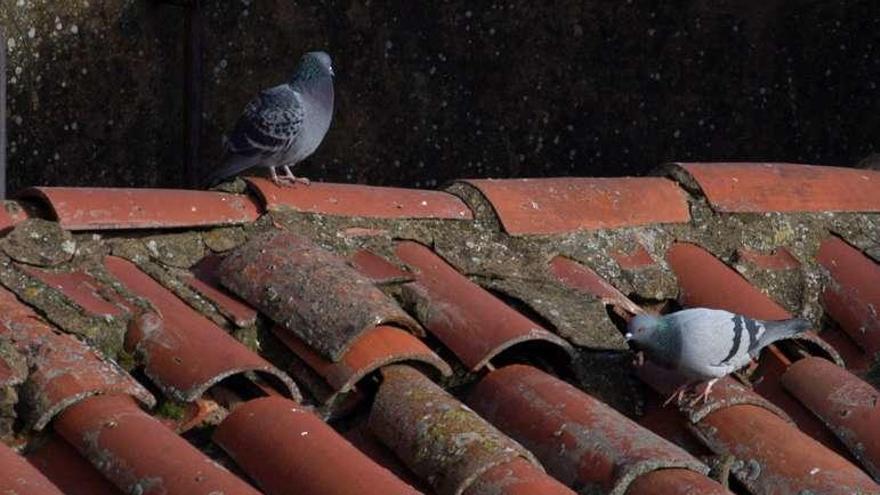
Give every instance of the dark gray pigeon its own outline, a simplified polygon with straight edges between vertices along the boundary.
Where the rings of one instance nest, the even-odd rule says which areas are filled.
[[[811,323],[802,319],[792,319],[780,321],[769,321],[757,320],[722,310],[702,308],[694,308],[659,316],[643,314],[635,317],[629,322],[626,339],[631,342],[653,362],[665,368],[675,370],[689,380],[669,398],[682,398],[685,390],[696,383],[708,381],[704,391],[697,399],[706,400],[712,386],[719,379],[747,365],[764,347],[777,341],[797,335],[809,329]]]
[[[272,180],[277,184],[291,185],[297,182],[309,183],[307,179],[295,177],[290,168],[309,156],[318,148],[329,128],[332,118],[334,102],[333,78],[334,73],[330,56],[322,51],[308,52],[302,57],[290,80],[283,84],[265,90],[247,104],[242,115],[224,143],[226,155],[222,167],[212,173],[206,182],[211,185],[255,166],[269,167]],[[275,172],[279,166],[286,173],[280,176]]]

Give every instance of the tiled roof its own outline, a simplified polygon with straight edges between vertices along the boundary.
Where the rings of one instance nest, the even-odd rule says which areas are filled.
[[[436,191],[318,183],[281,188],[259,177],[225,184],[222,191],[34,188],[5,203],[0,244],[0,430],[0,491],[15,493],[247,494],[252,493],[497,495],[502,494],[880,494],[880,291],[880,172],[787,164],[672,164],[655,177],[465,180]],[[633,313],[669,311],[688,306],[711,306],[771,320],[798,314],[813,320],[816,332],[766,348],[757,364],[718,383],[706,404],[660,404],[681,378],[651,365],[635,368],[620,331]]]

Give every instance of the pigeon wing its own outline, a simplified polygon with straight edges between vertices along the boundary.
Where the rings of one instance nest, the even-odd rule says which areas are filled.
[[[227,153],[246,156],[275,154],[291,149],[302,129],[304,118],[304,110],[300,94],[285,84],[262,91],[258,96],[249,102],[228,138],[225,145]]]
[[[669,315],[671,326],[681,332],[681,348],[679,358],[679,368],[707,377],[723,376],[747,364],[752,354],[760,349],[761,338],[766,331],[764,325],[759,321],[725,311],[700,308],[683,311]]]

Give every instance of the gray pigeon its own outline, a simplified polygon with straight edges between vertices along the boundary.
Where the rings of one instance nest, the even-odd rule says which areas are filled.
[[[797,335],[809,329],[811,323],[802,319],[792,319],[780,321],[769,321],[757,320],[722,310],[702,308],[694,308],[659,316],[643,314],[635,316],[629,323],[626,339],[631,342],[653,362],[667,369],[675,370],[689,380],[670,397],[667,402],[677,396],[680,401],[686,389],[697,383],[709,380],[704,391],[697,399],[706,400],[712,386],[717,380],[747,365],[764,347],[777,341]]]
[[[277,184],[291,185],[296,182],[308,183],[307,179],[295,177],[290,168],[309,156],[318,148],[329,128],[332,118],[334,102],[333,78],[334,73],[330,56],[322,51],[306,53],[301,59],[290,80],[283,84],[265,90],[248,103],[233,130],[224,142],[226,155],[222,167],[212,173],[206,182],[211,185],[255,166],[269,167],[272,180]],[[278,166],[286,173],[280,176],[275,172]]]

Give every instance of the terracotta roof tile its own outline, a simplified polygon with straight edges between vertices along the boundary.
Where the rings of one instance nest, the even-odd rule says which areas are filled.
[[[33,311],[18,301],[15,295],[0,287],[0,336],[8,338],[22,354],[27,355],[30,372],[28,379],[27,391],[30,407],[26,408],[28,424],[38,430],[44,428],[55,416],[71,405],[91,395],[113,393],[126,393],[150,406],[156,402],[148,391],[112,362],[103,360],[96,352],[72,336],[58,334]]]
[[[354,388],[356,384],[367,375],[386,365],[397,362],[418,362],[434,369],[438,375],[447,376],[452,374],[451,368],[427,346],[409,332],[393,327],[380,325],[363,333],[341,357],[339,361],[335,362],[323,358],[313,351],[308,346],[287,330],[276,327],[275,332],[279,339],[316,373],[321,376],[334,395],[348,392]],[[324,400],[331,400],[331,396]]]
[[[462,495],[485,495],[494,494],[517,495],[574,495],[575,493],[560,482],[549,476],[530,462],[523,459],[519,458],[494,466],[484,473],[464,491]]]
[[[475,387],[468,402],[477,412],[532,451],[553,475],[568,486],[576,486],[586,491],[623,495],[635,479],[657,469],[686,468],[705,475],[709,469],[690,454],[643,428],[605,404],[554,377],[529,366],[513,365],[493,371]]]
[[[16,225],[29,217],[27,210],[19,202],[15,201],[3,200],[5,201],[0,201],[0,233],[5,233]]]
[[[430,483],[438,495],[459,495],[493,467],[521,458],[540,466],[531,453],[502,433],[413,368],[396,365],[383,368],[383,379],[370,415],[370,430],[387,446],[414,472]]]
[[[190,227],[248,223],[258,219],[259,209],[249,196],[206,191],[147,189],[38,187],[24,190],[20,196],[44,201],[63,228],[72,230],[136,229]]]
[[[250,401],[234,410],[215,431],[214,439],[259,485],[268,494],[288,495],[295,486],[295,491],[304,493],[349,495],[366,494],[415,494],[420,493],[368,458],[317,417],[295,402],[278,398],[263,398]]]
[[[220,266],[220,279],[225,286],[294,334],[325,358],[337,361],[362,333],[380,324],[400,326],[418,334],[423,333],[420,326],[391,299],[342,259],[318,246],[306,238],[282,231],[273,231],[254,237],[229,255]]]
[[[229,335],[225,331],[197,312],[127,260],[112,255],[105,258],[106,269],[129,290],[135,294],[148,300],[160,313],[138,311],[133,307],[134,318],[126,336],[126,346],[143,356],[146,374],[167,395],[181,401],[192,401],[198,398],[211,386],[230,376],[248,372],[258,372],[274,380],[286,393],[298,399],[298,389],[289,377]]]
[[[797,269],[800,265],[797,259],[785,248],[779,248],[769,253],[765,253],[745,248],[742,248],[737,251],[737,261],[754,266],[761,269],[770,270],[778,270]]]
[[[664,178],[548,178],[544,179],[479,179],[463,181],[479,190],[492,205],[507,233],[514,235],[558,234],[579,230],[591,230],[664,223],[675,223],[686,222],[690,219],[685,193],[674,183]]]
[[[371,279],[376,284],[383,284],[398,281],[411,280],[412,276],[407,272],[385,259],[367,250],[358,250],[351,258],[352,265],[363,274]]]
[[[127,311],[124,305],[117,304],[122,298],[112,296],[110,291],[105,288],[92,276],[82,271],[52,271],[21,265],[20,267],[24,272],[66,295],[76,304],[89,313],[101,317],[117,317],[125,315]]]
[[[472,212],[463,201],[451,194],[439,191],[380,187],[352,184],[341,184],[314,182],[307,186],[279,187],[267,179],[252,177],[246,180],[260,197],[269,211],[286,208],[301,212],[373,218],[428,218],[451,219],[472,219]]]
[[[784,386],[827,425],[861,462],[864,467],[876,480],[880,480],[880,391],[841,368],[821,358],[805,358],[791,365],[782,377]]]
[[[617,308],[623,314],[633,315],[643,312],[640,308],[616,288],[589,268],[577,262],[562,256],[557,256],[551,260],[549,267],[553,275],[564,285],[591,295],[601,300],[607,305]]]
[[[822,303],[828,312],[840,325],[843,330],[871,357],[880,353],[880,318],[878,311],[880,304],[880,266],[854,248],[838,238],[830,237],[821,244],[817,259],[830,273],[833,282],[826,284],[822,297]]]
[[[37,448],[30,451],[26,456],[27,461],[39,470],[56,486],[67,495],[123,495],[120,491],[112,484],[69,444],[53,432],[46,441]]]
[[[824,495],[880,494],[880,488],[864,472],[836,453],[826,448],[767,409],[750,405],[738,405],[719,409],[694,425],[694,431],[715,453],[734,456],[733,475],[753,493],[820,493]]]
[[[195,291],[212,302],[222,314],[241,327],[246,327],[252,325],[256,322],[258,312],[254,309],[221,287],[218,273],[219,265],[222,261],[222,257],[215,255],[208,255],[190,269],[194,276],[186,279],[186,283]]]
[[[856,212],[880,212],[880,196],[876,195],[880,187],[880,172],[867,170],[780,163],[682,163],[677,165],[691,175],[706,195],[714,210],[725,212],[816,212],[825,211]]]
[[[873,259],[877,214],[763,215],[713,212],[712,188],[680,167],[667,179],[552,179],[464,182],[451,187],[480,215],[478,223],[463,201],[447,192],[326,184],[278,189],[254,180],[248,195],[149,190],[31,190],[32,202],[6,203],[12,224],[31,216],[2,246],[17,262],[0,263],[0,281],[25,301],[0,288],[0,409],[0,433],[8,445],[23,446],[29,460],[67,493],[257,493],[248,480],[268,491],[414,493],[493,495],[571,494],[594,486],[628,495],[715,493],[880,493],[880,489],[858,466],[876,476],[876,384],[877,368],[871,345]],[[719,382],[705,404],[658,405],[682,377],[647,363],[634,373],[649,387],[632,387],[626,347],[617,331],[633,314],[675,308],[677,277],[681,304],[719,307],[771,320],[790,316],[774,297],[812,317],[827,311],[821,335],[766,348],[756,370]],[[847,182],[861,173],[830,169],[746,168],[765,177],[735,190],[739,204],[823,209],[838,191],[859,188]],[[76,237],[77,252],[55,257],[25,255],[54,239],[74,239],[56,223],[41,219],[58,212],[62,227],[77,212],[98,222],[68,228],[172,228],[194,248],[195,254],[169,259],[129,248],[144,243],[141,231]],[[107,320],[127,334],[122,360],[134,369],[131,376],[77,339],[83,325]],[[216,203],[218,197],[245,201],[242,217],[199,210],[182,224],[179,217],[159,218],[169,194]],[[574,340],[573,328],[589,327],[599,341],[619,339],[617,347],[578,347],[541,327],[546,321]],[[696,458],[735,475],[729,492],[702,474],[706,468]],[[505,283],[526,283],[528,291],[510,293],[510,303],[469,280],[469,275],[504,292]],[[285,369],[311,393],[307,402],[288,400],[294,383],[268,361]],[[160,407],[149,413],[135,404],[155,402],[139,380],[163,395]],[[243,227],[184,232],[179,229],[232,222]],[[269,193],[271,215],[260,220],[260,195]],[[581,301],[587,315],[575,321],[565,313]],[[726,259],[763,289],[758,289],[709,251]],[[775,193],[801,186],[807,199]],[[742,237],[730,236],[721,226],[745,226]],[[110,211],[135,219],[127,224],[103,215]],[[514,360],[550,371],[515,364],[495,371],[494,365]],[[463,396],[478,407],[482,418],[458,401]],[[45,313],[59,328],[46,324],[28,304]],[[814,258],[814,247],[830,231],[842,237],[825,239]],[[117,199],[111,208],[87,201]],[[560,349],[584,359],[560,359]],[[489,217],[494,206],[503,230]],[[54,206],[66,194],[76,202]],[[798,235],[781,243],[776,233]],[[29,426],[51,425],[38,435]],[[815,355],[849,366],[845,370]]]
[[[557,345],[569,354],[573,354],[573,348],[567,342],[511,308],[491,294],[469,280],[428,248],[415,242],[407,241],[398,243],[395,253],[399,259],[415,270],[415,281],[404,285],[405,297],[423,301],[427,308],[423,323],[429,331],[447,346],[469,368],[474,371],[481,369],[492,359],[512,346],[526,342],[541,341]]]
[[[751,285],[737,273],[706,251],[692,244],[678,243],[670,248],[667,257],[668,263],[677,276],[681,290],[679,298],[683,306],[719,308],[762,319],[778,320],[792,317],[787,311]],[[778,405],[796,421],[799,427],[825,444],[839,451],[845,451],[829,431],[788,394],[782,391],[779,377],[790,362],[783,354],[771,346],[761,354],[760,363],[755,378],[763,376],[763,380],[755,387],[758,392]],[[838,354],[826,343],[822,342],[823,350],[828,351],[841,362]]]
[[[0,444],[0,491],[11,494],[56,495],[64,495],[59,489],[41,473],[10,448],[5,445]]]
[[[126,493],[158,494],[167,493],[209,493],[213,491],[230,495],[255,495],[259,492],[197,450],[157,420],[143,411],[127,396],[108,395],[89,398],[67,409],[54,423],[55,430],[72,445],[122,491]]]
[[[626,494],[629,495],[731,495],[729,491],[713,480],[691,470],[679,469],[665,469],[650,472],[634,480]]]

